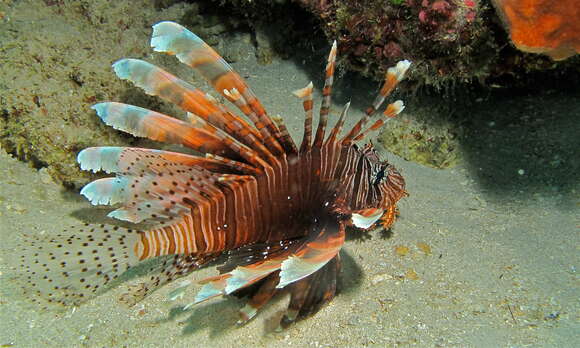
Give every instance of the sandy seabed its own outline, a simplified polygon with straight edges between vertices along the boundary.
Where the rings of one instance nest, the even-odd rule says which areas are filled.
[[[410,196],[400,202],[400,217],[389,234],[379,230],[349,238],[343,250],[344,261],[343,292],[313,317],[302,321],[279,333],[273,331],[273,325],[283,312],[288,299],[282,295],[247,325],[236,328],[237,312],[242,302],[232,298],[215,300],[184,311],[183,307],[199,287],[194,287],[183,300],[168,302],[167,295],[178,286],[179,281],[164,287],[132,308],[127,308],[116,301],[128,284],[122,284],[79,307],[60,311],[43,310],[31,304],[21,293],[15,280],[19,275],[9,268],[16,253],[15,246],[24,233],[56,234],[65,226],[103,215],[103,209],[93,208],[76,193],[66,191],[52,181],[44,169],[36,170],[0,151],[0,347],[255,347],[363,347],[418,346],[423,347],[580,347],[580,285],[577,269],[580,265],[580,221],[577,173],[572,171],[578,164],[567,164],[571,172],[562,171],[550,181],[550,187],[541,188],[527,168],[512,165],[520,162],[507,156],[492,161],[496,167],[512,168],[494,183],[483,171],[491,169],[485,155],[473,150],[457,168],[442,170],[430,169],[398,158],[379,149],[405,176]],[[304,86],[312,78],[319,90],[321,75],[311,77],[301,62],[276,60],[268,66],[257,65],[252,55],[233,65],[248,80],[271,114],[283,116],[295,138],[300,134],[303,117],[300,103],[290,96],[290,91]],[[540,107],[546,98],[556,98],[563,107],[550,123],[574,129],[577,122],[567,122],[580,113],[579,102],[564,92],[557,96],[540,94],[530,99]],[[356,88],[349,88],[355,91],[351,121],[360,118],[362,108],[375,92],[356,93]],[[493,109],[502,115],[514,109],[504,109],[490,100],[487,108],[473,110],[473,119]],[[209,269],[192,274],[197,280],[216,272]],[[337,83],[337,89],[347,89],[348,82]]]

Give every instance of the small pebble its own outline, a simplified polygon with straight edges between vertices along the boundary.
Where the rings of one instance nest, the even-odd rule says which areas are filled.
[[[427,255],[431,255],[432,251],[431,252],[431,247],[427,244],[422,242],[418,242],[417,245],[418,248]]]
[[[17,203],[13,204],[15,205],[7,205],[6,208],[7,210],[12,211],[18,214],[22,214],[26,212],[28,210],[21,205]]]
[[[38,169],[39,176],[40,174],[40,179],[43,184],[49,184],[53,182],[53,181],[46,167],[44,167],[39,170]]]
[[[371,282],[374,286],[375,285],[385,280],[390,280],[394,278],[390,275],[386,273],[382,273],[384,274],[379,274],[372,277]]]
[[[418,280],[419,278],[418,274],[413,270],[415,269],[410,269],[405,273],[405,277],[408,279],[413,280]]]
[[[408,254],[410,250],[408,247],[404,246],[396,246],[395,249],[396,254],[399,256],[404,256]]]

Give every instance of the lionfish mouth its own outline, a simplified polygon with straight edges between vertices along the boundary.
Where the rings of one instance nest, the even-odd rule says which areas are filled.
[[[392,225],[396,212],[396,203],[405,193],[405,181],[392,165],[380,160],[370,144],[360,149],[356,144],[403,110],[402,100],[389,104],[381,116],[366,128],[369,121],[405,74],[410,64],[403,60],[387,71],[385,81],[377,97],[361,119],[342,137],[342,130],[350,103],[346,104],[332,129],[326,134],[337,48],[334,41],[328,60],[318,125],[313,137],[313,83],[293,93],[302,100],[305,113],[304,130],[300,146],[296,145],[282,120],[274,122],[246,82],[209,46],[193,33],[173,22],[160,22],[154,26],[151,44],[155,51],[172,55],[201,74],[220,95],[238,108],[244,116],[239,116],[215,98],[155,65],[136,59],[123,59],[112,65],[117,76],[133,83],[147,93],[173,103],[188,112],[186,121],[136,106],[114,102],[99,103],[93,107],[104,123],[132,135],[182,145],[206,155],[200,156],[152,149],[121,147],[92,147],[79,152],[78,160],[82,169],[116,174],[87,184],[81,192],[92,204],[117,205],[108,216],[133,223],[148,222],[155,226],[144,231],[104,225],[85,225],[44,240],[34,236],[22,249],[22,267],[27,270],[29,287],[52,302],[75,304],[106,287],[124,271],[146,259],[164,257],[163,262],[151,269],[151,279],[137,286],[122,299],[128,303],[135,303],[160,286],[185,275],[213,261],[225,259],[219,275],[200,281],[203,285],[191,305],[219,296],[232,294],[249,298],[241,313],[241,322],[248,322],[279,289],[288,289],[291,295],[288,311],[281,322],[286,324],[315,312],[335,296],[338,286],[337,278],[341,268],[339,252],[345,240],[345,229],[349,225],[368,230],[380,220],[384,228]],[[188,282],[172,293],[172,298],[182,297]]]
[[[355,226],[362,229],[367,229],[374,225],[384,214],[384,210],[377,208],[369,208],[371,209],[366,209],[355,212],[353,212],[351,219],[351,223]]]

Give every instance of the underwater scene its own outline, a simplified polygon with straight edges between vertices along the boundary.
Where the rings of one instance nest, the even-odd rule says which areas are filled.
[[[580,345],[580,99],[580,13],[575,0],[125,0],[0,0],[0,347],[576,347]]]

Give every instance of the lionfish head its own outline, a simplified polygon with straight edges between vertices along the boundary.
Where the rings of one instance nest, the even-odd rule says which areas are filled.
[[[399,199],[406,195],[404,178],[394,166],[386,161],[380,159],[372,144],[368,144],[361,150],[361,156],[360,158],[362,170],[358,184],[358,189],[351,202],[352,206],[351,223],[356,227],[363,229],[368,229],[374,226],[377,221],[382,220],[383,227],[389,227],[394,220],[394,216],[396,212],[396,204]]]

